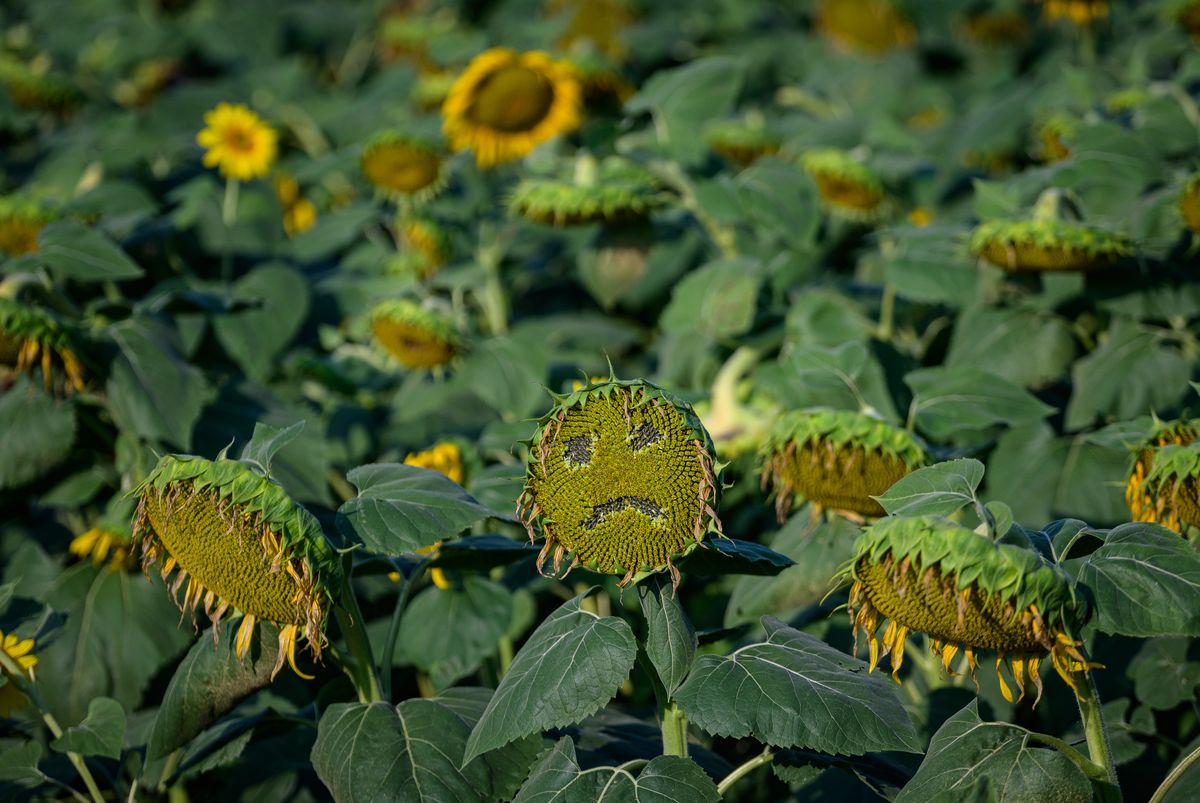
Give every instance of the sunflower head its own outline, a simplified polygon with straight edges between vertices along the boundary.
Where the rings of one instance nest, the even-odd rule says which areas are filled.
[[[1047,22],[1052,23],[1062,20],[1066,20],[1076,27],[1089,27],[1100,21],[1108,18],[1110,9],[1108,0],[1042,0],[1042,16]]]
[[[1196,174],[1189,179],[1179,197],[1178,208],[1180,215],[1188,229],[1196,233],[1200,233],[1200,174]]]
[[[387,272],[391,274],[414,276],[423,280],[431,278],[449,260],[451,251],[449,233],[439,224],[430,218],[405,216],[396,221],[396,229],[399,238],[406,247],[394,258],[388,262]]]
[[[927,461],[925,450],[911,433],[863,412],[838,410],[816,409],[789,412],[779,419],[766,437],[760,450],[763,488],[770,485],[776,497],[776,510],[781,520],[790,510],[797,495],[825,508],[866,516],[882,516],[885,510],[871,497],[881,495],[896,482]]]
[[[75,328],[33,305],[0,296],[0,366],[6,366],[19,373],[25,373],[31,376],[40,371],[46,392],[59,390],[65,393],[84,390],[85,386],[84,368],[80,358],[83,343],[81,335]]]
[[[891,210],[891,203],[877,174],[845,151],[829,149],[808,152],[801,157],[801,165],[816,183],[819,196],[823,205],[830,214],[856,222],[873,222],[885,217]]]
[[[404,460],[404,464],[430,469],[439,472],[458,484],[462,484],[464,477],[463,459],[461,449],[458,444],[451,441],[446,441],[434,445],[428,449],[408,454]]]
[[[568,59],[581,86],[585,103],[588,107],[612,105],[618,107],[631,97],[636,91],[634,87],[625,77],[616,63],[609,58],[595,51],[585,50],[572,52]]]
[[[994,220],[979,225],[971,236],[970,248],[975,255],[1012,272],[1031,271],[1083,271],[1110,267],[1122,257],[1134,253],[1128,240],[1109,232],[1077,223],[1052,219],[1028,219],[1024,220]]]
[[[580,225],[598,222],[621,223],[643,220],[657,207],[665,203],[666,197],[659,189],[652,175],[637,164],[619,157],[611,157],[599,162],[588,155],[577,159],[571,168],[551,177],[531,177],[523,179],[516,187],[509,201],[509,207],[513,212],[533,221],[556,226]]]
[[[704,135],[705,141],[711,150],[740,167],[746,167],[758,159],[778,153],[783,145],[783,137],[761,124],[756,124],[741,120],[721,120],[710,124],[705,128]]]
[[[1036,141],[1033,149],[1035,158],[1047,163],[1062,161],[1071,155],[1070,143],[1076,135],[1077,125],[1075,118],[1065,114],[1052,114],[1045,119],[1036,128],[1035,133]]]
[[[1139,512],[1147,518],[1141,520],[1157,521],[1174,530],[1181,531],[1183,526],[1200,527],[1200,448],[1197,444],[1195,422],[1190,422],[1162,432],[1157,440],[1162,440],[1166,443],[1150,450],[1149,467],[1139,488],[1142,498]]]
[[[906,635],[912,631],[926,633],[948,672],[961,649],[973,676],[979,651],[994,651],[1001,690],[1007,700],[1015,700],[1001,670],[1006,660],[1019,692],[1018,700],[1024,696],[1027,677],[1042,695],[1039,664],[1047,655],[1068,685],[1075,689],[1074,673],[1094,665],[1087,662],[1074,635],[1086,617],[1086,608],[1066,573],[1032,548],[997,542],[944,518],[926,516],[886,518],[868,527],[856,543],[855,555],[840,575],[851,587],[848,609],[857,640],[860,629],[869,641],[871,671],[882,656],[890,654],[893,678],[902,666]],[[881,641],[876,634],[883,619],[889,620]]]
[[[604,573],[623,575],[622,586],[638,572],[668,570],[677,585],[678,573],[672,562],[695,549],[709,532],[721,532],[716,512],[722,484],[712,442],[690,406],[648,382],[607,379],[561,397],[540,423],[531,441],[526,480],[516,511],[533,540],[538,529],[546,540],[538,560],[540,568],[551,555],[556,576],[566,557],[569,570],[579,564]]]
[[[1195,0],[1180,0],[1174,10],[1174,19],[1192,38],[1194,42],[1200,43],[1200,3]]]
[[[78,92],[72,83],[51,71],[48,60],[38,59],[28,63],[3,53],[0,57],[0,84],[4,85],[16,106],[22,109],[44,111],[62,111],[73,105],[78,97]]]
[[[459,351],[459,340],[452,323],[444,317],[411,301],[402,299],[380,302],[371,313],[373,334],[380,345],[405,367],[413,369],[430,369],[448,364]]]
[[[0,629],[0,647],[7,659],[6,663],[14,664],[26,680],[33,681],[35,674],[34,670],[38,663],[38,657],[33,652],[35,644],[33,639],[22,639],[14,633],[6,633]],[[0,686],[0,718],[9,718],[15,710],[22,708],[28,701],[13,682],[9,681]],[[2,673],[9,678],[13,677],[6,667]]]
[[[303,634],[314,657],[319,658],[325,645],[324,625],[341,577],[340,563],[313,515],[292,500],[280,486],[262,473],[257,464],[220,458],[214,461],[187,455],[165,455],[134,494],[138,500],[132,531],[135,553],[140,556],[144,572],[160,561],[159,571],[165,582],[175,572],[169,589],[182,611],[194,614],[200,603],[216,628],[230,607],[244,614],[235,644],[238,658],[247,653],[257,620],[272,621],[280,627],[280,650],[273,676],[281,669],[285,656],[295,672],[296,637]]]
[[[370,183],[381,192],[393,198],[423,201],[430,199],[446,185],[441,154],[433,145],[421,139],[393,131],[386,131],[374,135],[365,146],[360,161],[361,170]]]
[[[904,13],[890,0],[820,0],[817,8],[815,24],[818,30],[835,45],[841,49],[875,55],[882,54],[890,50],[911,45],[916,41],[916,30]]]
[[[539,144],[578,127],[581,120],[581,85],[570,63],[555,60],[547,53],[535,51],[521,53],[505,48],[494,48],[474,58],[454,83],[443,106],[444,131],[452,150],[473,150],[478,166],[485,168],[523,157]]]
[[[245,181],[265,176],[276,159],[278,146],[276,131],[265,123],[261,117],[244,105],[221,103],[204,115],[205,127],[197,134],[196,141],[205,151],[202,164],[207,167],[216,167],[223,177]]]
[[[963,32],[970,41],[986,47],[1003,47],[1023,43],[1029,35],[1028,26],[1024,16],[1012,11],[984,10],[967,17],[963,24]]]
[[[19,196],[11,195],[0,197],[0,252],[13,257],[37,252],[38,247],[37,237],[43,227],[58,218],[54,212],[38,203]]]
[[[309,199],[302,195],[299,183],[292,177],[282,173],[275,176],[274,183],[275,194],[283,210],[282,222],[286,234],[290,237],[294,237],[308,230],[315,224],[318,214],[315,204]]]
[[[594,50],[612,59],[621,59],[628,49],[621,39],[621,33],[634,19],[628,0],[550,0],[546,4],[547,11],[552,14],[564,13],[568,17],[566,25],[556,42],[556,48],[566,51],[580,46]]]
[[[1133,521],[1153,522],[1178,532],[1181,528],[1179,517],[1170,493],[1162,493],[1173,489],[1160,487],[1159,483],[1146,482],[1153,467],[1155,455],[1160,447],[1175,445],[1185,446],[1194,442],[1200,435],[1200,422],[1192,420],[1178,420],[1170,423],[1156,422],[1155,431],[1133,451],[1133,460],[1126,486],[1125,497]]]

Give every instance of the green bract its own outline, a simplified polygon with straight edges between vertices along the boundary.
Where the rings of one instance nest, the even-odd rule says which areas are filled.
[[[1179,522],[1195,527],[1200,527],[1200,448],[1194,442],[1195,430],[1185,430],[1176,442],[1154,449],[1151,467],[1145,476],[1144,484],[1147,489],[1151,489],[1156,499],[1164,500],[1166,509],[1175,513]]]
[[[1013,271],[1087,270],[1110,266],[1120,258],[1134,254],[1132,246],[1125,238],[1093,227],[1055,219],[1031,219],[1027,220],[995,220],[979,225],[971,236],[970,247],[973,253],[1000,267]]]
[[[832,214],[857,222],[875,221],[887,215],[891,207],[881,180],[877,174],[846,151],[828,149],[805,152],[800,159],[800,164],[816,183],[819,195],[825,208]]]
[[[654,209],[666,203],[668,196],[659,189],[652,175],[642,167],[623,159],[612,157],[597,163],[585,156],[575,165],[553,177],[523,179],[516,187],[509,201],[509,208],[515,213],[534,221],[554,225],[577,225],[601,221],[614,222],[637,220],[647,217]]]
[[[741,166],[746,166],[761,157],[777,153],[783,145],[783,137],[762,125],[754,125],[742,120],[722,120],[710,124],[705,128],[704,135],[706,142],[712,150]]]
[[[564,559],[606,573],[623,575],[625,584],[637,573],[669,570],[677,583],[674,561],[695,549],[709,532],[721,533],[716,511],[721,489],[720,468],[716,464],[712,442],[691,407],[645,380],[622,381],[608,380],[556,398],[557,404],[542,418],[530,444],[525,486],[518,503],[518,515],[533,539],[538,529],[545,540],[538,566],[552,553],[555,573],[559,572]]]

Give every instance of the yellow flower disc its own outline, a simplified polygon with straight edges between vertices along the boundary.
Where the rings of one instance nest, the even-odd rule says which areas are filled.
[[[415,369],[428,369],[448,364],[457,353],[457,338],[449,323],[434,313],[408,301],[381,302],[372,313],[372,329],[377,342],[405,367]]]
[[[539,51],[520,53],[504,48],[495,48],[477,56],[453,85],[443,107],[445,134],[452,150],[473,150],[478,165],[485,168],[525,156],[538,144],[579,127],[581,111],[581,86],[571,66]]]
[[[533,537],[533,524],[539,523],[546,540],[538,566],[553,551],[556,574],[564,556],[604,573],[623,574],[625,583],[638,571],[672,570],[672,561],[696,547],[712,524],[719,528],[714,511],[718,486],[714,471],[711,443],[690,408],[646,382],[605,382],[569,395],[545,420],[531,448],[526,484],[517,511]]]
[[[196,142],[206,150],[202,163],[207,167],[217,167],[222,176],[243,181],[266,176],[277,155],[277,133],[254,112],[242,105],[220,103],[216,108],[206,113],[204,119],[206,127],[197,134]]]
[[[434,148],[420,141],[389,132],[375,136],[367,145],[361,159],[361,168],[366,178],[379,190],[395,196],[412,196],[436,189],[442,178],[442,159]]]

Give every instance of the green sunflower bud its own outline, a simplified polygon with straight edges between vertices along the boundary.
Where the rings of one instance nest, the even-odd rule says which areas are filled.
[[[862,412],[816,409],[787,413],[773,426],[760,452],[763,463],[761,479],[764,489],[770,483],[776,498],[776,511],[781,521],[790,510],[795,497],[800,496],[821,507],[871,517],[883,516],[885,510],[871,497],[881,495],[896,482],[926,462],[926,452],[912,433]]]
[[[556,576],[564,561],[605,573],[623,575],[622,587],[638,572],[669,571],[676,585],[679,573],[672,562],[694,550],[709,532],[721,533],[716,511],[722,484],[712,442],[690,406],[648,382],[610,379],[559,398],[556,406],[541,419],[531,444],[525,487],[518,501],[518,515],[533,540],[539,528],[546,541],[537,562],[541,569],[551,554]]]
[[[236,641],[238,658],[246,654],[258,619],[279,624],[279,657],[272,676],[281,669],[285,656],[296,673],[307,678],[295,665],[296,636],[303,634],[314,657],[319,658],[326,642],[324,632],[326,617],[341,579],[339,562],[315,518],[292,500],[280,486],[263,474],[257,464],[220,458],[214,461],[186,455],[166,455],[133,494],[139,498],[132,535],[145,572],[161,560],[160,574],[165,581],[176,571],[169,590],[183,612],[194,614],[201,602],[215,629],[231,607],[244,613]]]
[[[869,638],[870,668],[873,672],[880,658],[890,654],[893,678],[902,666],[906,636],[911,631],[926,633],[948,673],[956,654],[962,649],[973,678],[979,651],[994,651],[1002,694],[1011,702],[1015,700],[1001,670],[1006,660],[1019,692],[1018,700],[1024,696],[1026,678],[1035,685],[1041,698],[1040,662],[1048,655],[1065,682],[1075,689],[1074,673],[1095,665],[1087,662],[1074,635],[1084,620],[1086,609],[1065,572],[1031,548],[995,542],[945,518],[927,516],[886,518],[868,527],[855,545],[855,556],[840,575],[851,587],[849,609],[856,640],[860,630]],[[876,635],[883,618],[889,620],[881,641]]]

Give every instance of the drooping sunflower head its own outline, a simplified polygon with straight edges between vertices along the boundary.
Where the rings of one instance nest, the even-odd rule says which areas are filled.
[[[509,207],[515,213],[535,222],[559,226],[580,225],[598,222],[622,223],[646,219],[655,208],[664,204],[667,198],[648,171],[627,159],[612,156],[599,162],[589,155],[576,158],[574,164],[552,176],[523,178],[509,199]]]
[[[18,256],[37,252],[38,246],[37,237],[44,226],[56,219],[57,215],[51,210],[34,201],[14,195],[0,197],[0,253],[10,256]]]
[[[721,120],[710,124],[705,128],[704,135],[705,140],[711,150],[741,167],[746,167],[758,159],[778,153],[783,145],[783,137],[761,123],[750,122],[743,120]]]
[[[1021,43],[1028,37],[1028,26],[1024,16],[1012,11],[984,10],[967,17],[963,24],[963,32],[969,40],[985,47],[1003,47]]]
[[[436,147],[426,141],[394,131],[386,131],[374,135],[365,146],[360,161],[361,170],[370,183],[383,193],[393,198],[423,202],[435,196],[445,185],[446,179],[444,174],[442,158]]]
[[[464,477],[462,451],[458,444],[452,441],[446,441],[434,445],[428,449],[408,454],[404,460],[404,464],[430,469],[439,472],[458,484],[462,484]]]
[[[201,603],[215,628],[231,608],[244,614],[235,640],[238,658],[247,653],[257,620],[272,621],[280,627],[279,656],[271,676],[277,674],[286,658],[295,672],[307,678],[295,665],[296,638],[303,635],[314,657],[319,659],[326,642],[324,626],[341,578],[339,562],[315,518],[290,498],[281,486],[263,474],[257,464],[220,458],[214,461],[187,455],[165,455],[141,485],[131,493],[139,499],[133,525],[134,548],[146,572],[155,564],[182,611],[194,613]]]
[[[1083,599],[1076,597],[1069,575],[1031,548],[997,542],[944,518],[926,516],[885,518],[868,527],[856,543],[854,557],[840,575],[851,587],[848,609],[857,640],[859,630],[868,638],[871,671],[882,657],[890,654],[893,678],[902,666],[906,636],[911,632],[925,633],[949,673],[956,655],[962,651],[973,677],[980,651],[995,652],[1001,692],[1011,703],[1024,697],[1027,678],[1037,689],[1038,701],[1041,696],[1040,662],[1048,656],[1066,683],[1075,689],[1074,673],[1095,665],[1087,662],[1074,635],[1087,615]],[[1006,661],[1019,693],[1016,699],[1001,670]],[[876,634],[883,619],[889,620],[881,641]]]
[[[0,630],[0,647],[7,659],[6,663],[14,664],[26,680],[34,680],[38,657],[33,652],[35,644],[33,639],[21,639],[17,634]],[[13,682],[9,681],[0,686],[0,718],[9,718],[15,710],[22,708],[28,701]],[[13,677],[6,667],[2,672],[9,678]]]
[[[1133,521],[1158,523],[1177,532],[1181,530],[1178,512],[1172,503],[1173,482],[1167,488],[1156,482],[1146,482],[1152,470],[1156,454],[1160,447],[1192,444],[1200,435],[1200,422],[1192,420],[1178,420],[1170,423],[1156,422],[1155,431],[1134,450],[1132,464],[1126,486],[1125,497]]]
[[[1173,15],[1175,20],[1192,38],[1194,42],[1200,43],[1200,3],[1196,0],[1179,0],[1174,4]]]
[[[891,203],[877,174],[845,151],[828,149],[807,152],[801,158],[801,166],[814,179],[823,206],[830,214],[856,222],[873,222],[885,217],[891,210]]]
[[[916,39],[916,31],[906,15],[889,0],[821,0],[818,4],[815,23],[819,31],[841,49],[877,55],[893,49],[912,45]]]
[[[1023,220],[995,220],[986,222],[977,227],[971,237],[970,248],[975,255],[1010,271],[1079,271],[1100,269],[1113,266],[1120,258],[1134,253],[1131,245],[1124,237],[1093,227],[1057,219],[1027,219]]]
[[[45,111],[61,111],[73,105],[78,97],[78,92],[74,85],[65,78],[50,71],[50,62],[45,59],[36,59],[32,62],[26,62],[7,54],[0,54],[0,84],[4,85],[16,106],[21,109]]]
[[[1194,421],[1164,432],[1159,436],[1167,443],[1151,449],[1150,464],[1139,489],[1142,498],[1139,512],[1146,518],[1140,520],[1156,521],[1176,531],[1182,531],[1183,526],[1200,527],[1200,445],[1196,441],[1197,428]]]
[[[388,263],[387,272],[393,274],[415,276],[423,280],[432,277],[450,259],[451,247],[449,233],[439,224],[430,218],[406,216],[396,220],[397,234],[405,247],[396,257]]]
[[[1068,158],[1071,154],[1070,144],[1077,132],[1077,124],[1074,118],[1066,114],[1052,114],[1044,119],[1035,129],[1034,157],[1043,162],[1052,163]]]
[[[538,560],[539,569],[550,555],[557,575],[564,561],[605,573],[623,575],[622,586],[638,572],[668,570],[677,585],[679,573],[672,562],[698,547],[708,532],[721,532],[716,512],[722,484],[712,442],[690,406],[648,382],[609,380],[564,395],[543,419],[531,441],[525,486],[518,500],[517,514],[534,540],[537,529],[546,540]]]
[[[1077,27],[1089,27],[1100,21],[1108,18],[1110,9],[1109,0],[1042,0],[1042,15],[1047,22],[1052,23],[1062,20],[1066,20]]]
[[[264,122],[260,116],[244,105],[223,102],[204,115],[205,127],[197,134],[196,142],[206,150],[202,161],[205,167],[216,167],[223,177],[245,181],[266,176],[276,158],[278,149],[278,136],[276,131]]]
[[[1196,233],[1200,233],[1200,174],[1196,174],[1187,181],[1179,197],[1178,208],[1180,215],[1188,229]]]
[[[292,177],[282,173],[275,176],[274,183],[275,194],[283,210],[282,223],[286,234],[290,237],[294,237],[308,230],[315,224],[318,214],[315,204],[308,198],[302,195],[299,183]]]
[[[371,313],[373,334],[380,345],[405,367],[413,369],[427,369],[447,365],[459,352],[459,339],[451,322],[443,316],[412,301],[402,299],[380,302]]]
[[[885,510],[871,497],[881,495],[896,482],[927,461],[926,451],[911,433],[863,412],[825,409],[792,411],[781,417],[770,430],[760,450],[762,462],[761,480],[764,488],[770,485],[775,495],[776,512],[782,520],[790,510],[796,495],[821,507],[871,517],[882,516]]]
[[[33,376],[40,371],[46,392],[58,390],[64,393],[84,390],[86,384],[84,368],[80,358],[83,348],[82,336],[75,328],[42,309],[10,298],[0,297],[0,365]]]
[[[521,53],[505,48],[494,48],[477,56],[455,82],[443,106],[444,131],[451,149],[473,151],[478,165],[485,168],[523,157],[539,144],[578,127],[581,120],[582,89],[570,63],[555,60],[547,53],[535,51]]]
[[[566,51],[578,46],[590,48],[613,59],[621,59],[626,53],[627,47],[620,37],[623,31],[633,20],[632,10],[627,0],[548,0],[546,7],[548,13],[554,15],[562,13],[567,16],[567,24],[555,43],[558,49]]]

